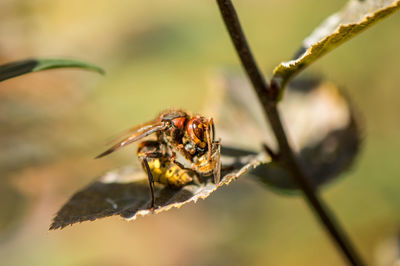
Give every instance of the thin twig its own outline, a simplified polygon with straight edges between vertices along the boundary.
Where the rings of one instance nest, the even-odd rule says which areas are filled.
[[[276,106],[279,88],[269,87],[259,69],[250,49],[231,0],[217,0],[218,5],[225,24],[240,60],[256,92],[264,110],[266,116],[270,123],[280,148],[280,156],[282,161],[291,173],[295,182],[303,192],[308,203],[321,222],[326,228],[333,240],[344,254],[352,265],[364,265],[364,264],[351,242],[334,217],[333,213],[329,211],[327,207],[319,196],[310,184],[302,168],[299,164],[293,151],[289,143],[281,121],[279,112]]]

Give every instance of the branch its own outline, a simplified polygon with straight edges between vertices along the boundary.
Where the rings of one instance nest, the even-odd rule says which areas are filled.
[[[233,4],[230,0],[217,0],[218,5],[223,19],[237,53],[245,70],[262,105],[265,114],[270,123],[280,148],[280,156],[282,161],[291,173],[295,182],[303,192],[306,200],[328,232],[334,241],[352,265],[364,265],[364,264],[349,239],[323,201],[311,186],[292,149],[289,143],[276,105],[279,89],[275,86],[269,86],[261,73],[253,56],[241,26]]]

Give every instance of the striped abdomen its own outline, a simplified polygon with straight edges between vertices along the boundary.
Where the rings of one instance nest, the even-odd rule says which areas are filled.
[[[163,158],[157,158],[149,160],[149,166],[153,176],[153,180],[156,182],[174,187],[181,187],[188,183],[194,179],[189,174],[193,174],[190,170],[182,169],[179,165],[172,163],[169,159]]]

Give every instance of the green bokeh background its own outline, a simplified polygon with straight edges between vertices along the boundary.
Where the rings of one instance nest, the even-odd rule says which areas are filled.
[[[35,56],[73,57],[96,63],[106,69],[107,75],[103,77],[75,70],[54,70],[13,79],[0,84],[0,257],[2,265],[346,265],[302,198],[280,195],[245,177],[219,191],[206,200],[158,215],[141,218],[134,222],[126,222],[116,217],[75,225],[60,231],[46,232],[52,217],[69,196],[106,170],[132,162],[136,151],[133,147],[102,160],[91,159],[103,150],[106,139],[131,126],[149,119],[166,108],[179,107],[195,112],[201,110],[205,104],[210,73],[225,67],[240,69],[239,62],[224,28],[215,1],[149,0],[94,1],[60,0],[3,0],[0,4],[0,63]],[[398,30],[400,16],[396,13],[324,57],[308,69],[307,73],[316,73],[345,87],[362,114],[365,140],[362,151],[352,171],[343,175],[339,181],[325,188],[322,194],[366,259],[373,264],[385,265],[394,246],[391,241],[398,235],[400,227],[400,166],[398,162],[400,147],[399,99],[400,37]],[[279,1],[239,0],[235,3],[252,47],[261,67],[268,76],[276,65],[292,56],[305,36],[326,17],[341,8],[346,1],[287,0]]]

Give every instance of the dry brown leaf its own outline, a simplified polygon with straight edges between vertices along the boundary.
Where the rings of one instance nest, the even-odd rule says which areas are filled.
[[[400,0],[350,0],[346,6],[339,12],[334,14],[326,19],[320,26],[316,28],[312,34],[303,41],[302,47],[296,55],[295,59],[282,63],[273,70],[273,77],[271,82],[277,84],[277,86],[283,90],[288,81],[306,67],[331,50],[332,50],[374,24],[378,21],[397,11],[400,6]]]
[[[218,185],[214,184],[211,178],[201,178],[201,182],[191,183],[179,189],[175,189],[156,183],[155,190],[156,204],[157,208],[153,211],[149,209],[151,200],[148,182],[146,175],[142,170],[134,167],[127,167],[111,171],[102,176],[82,190],[73,195],[71,199],[59,210],[50,227],[50,230],[61,229],[68,225],[85,221],[90,221],[109,216],[118,215],[127,220],[134,220],[139,216],[143,216],[151,214],[156,214],[170,209],[174,207],[179,208],[185,204],[206,198],[213,192],[222,186],[227,185],[240,176],[252,169],[268,161],[268,157],[264,154],[245,153],[240,156],[228,156],[233,151],[225,152],[223,149],[223,154],[228,154],[222,156],[223,177]]]

